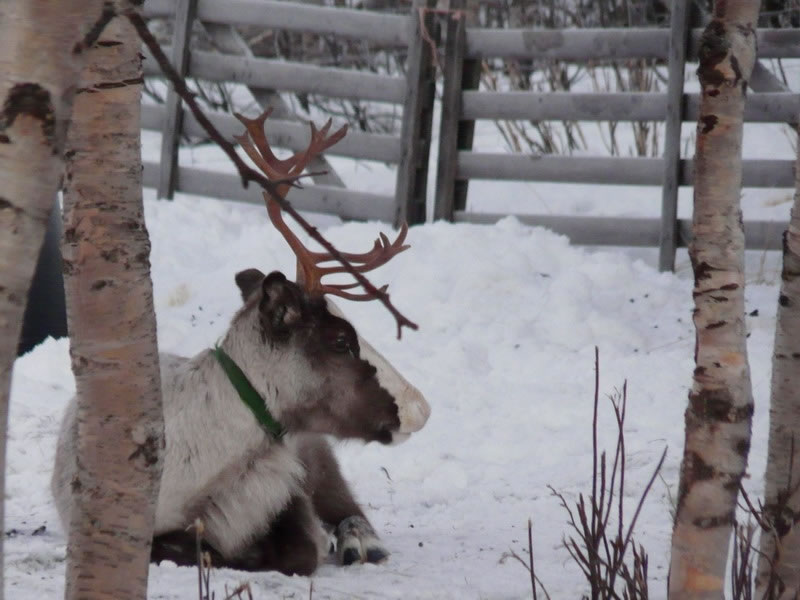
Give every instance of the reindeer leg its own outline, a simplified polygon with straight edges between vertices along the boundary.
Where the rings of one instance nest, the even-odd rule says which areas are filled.
[[[287,506],[270,525],[270,530],[266,535],[255,542],[239,559],[239,568],[250,570],[277,570],[285,574],[311,575],[314,571],[321,557],[327,553],[328,537],[315,514],[311,501],[306,495],[302,494],[293,497]]]
[[[334,529],[337,541],[337,559],[340,564],[347,565],[358,562],[378,563],[386,560],[390,553],[383,545],[355,499],[347,483],[342,476],[338,463],[328,442],[324,437],[316,435],[304,435],[298,446],[298,450],[307,470],[307,475],[305,487],[319,518]]]

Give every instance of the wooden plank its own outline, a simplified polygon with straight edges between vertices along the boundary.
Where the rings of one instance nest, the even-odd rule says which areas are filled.
[[[399,161],[401,154],[400,141],[398,137],[381,134],[374,134],[351,131],[341,141],[328,150],[328,154],[360,159],[394,163]],[[310,140],[310,127],[306,124],[269,118],[266,127],[271,144],[275,147],[289,149],[295,151],[306,149]],[[232,116],[224,113],[210,113],[205,113],[223,135],[232,140],[234,135],[242,135],[244,126]],[[185,131],[188,135],[205,136],[206,134],[190,111],[185,111]]]
[[[160,163],[144,161],[142,162],[143,169],[143,174],[142,183],[143,187],[153,188],[157,188],[159,179],[160,167]]]
[[[461,80],[464,93],[472,93],[469,91],[479,89],[482,64],[481,59],[465,59],[463,63]],[[475,129],[475,120],[461,116],[458,122],[457,148],[461,151],[468,151],[472,149]],[[469,180],[457,180],[454,185],[453,198],[454,209],[459,210],[465,209],[468,195]]]
[[[463,13],[448,13],[447,18],[446,37],[444,53],[443,80],[443,89],[441,101],[441,109],[438,159],[433,217],[438,220],[443,219],[452,221],[453,215],[458,153],[458,133],[461,110],[462,78],[466,37],[465,19]]]
[[[660,234],[660,219],[650,218],[599,217],[519,214],[513,215],[456,211],[454,215],[454,222],[481,224],[492,224],[511,215],[525,225],[545,227],[555,232],[569,237],[572,244],[579,245],[600,245],[640,247],[654,247],[658,245]],[[787,223],[775,221],[749,221],[744,224],[747,250],[780,250],[782,234]],[[678,223],[678,245],[685,248],[691,239],[691,219],[680,219]]]
[[[642,185],[660,185],[663,169],[663,161],[659,158],[581,157],[553,155],[534,156],[517,154],[467,152],[461,151],[458,158],[458,178],[470,179],[537,181],[546,181],[553,182]]]
[[[488,153],[460,151],[458,161],[458,179],[468,179],[538,181],[590,184],[646,185],[661,186],[664,166],[662,158],[580,157],[571,156]],[[790,188],[794,186],[793,173],[794,160],[743,160],[743,187],[775,188]],[[680,160],[680,185],[693,185],[693,162],[689,160]]]
[[[331,97],[401,103],[405,94],[405,80],[400,77],[392,77],[361,72],[355,70],[316,66],[277,60],[224,55],[208,52],[197,51],[192,53],[188,74],[193,77],[213,81],[234,81],[248,86],[322,95]]]
[[[165,108],[163,105],[145,104],[141,104],[141,115],[140,120],[142,129],[162,132],[165,115]]]
[[[375,134],[352,131],[342,140],[328,151],[329,154],[352,158],[390,163],[398,163],[401,153],[399,137],[382,134]],[[308,125],[297,122],[270,118],[267,122],[267,131],[274,147],[298,151],[306,148],[310,138],[310,129]],[[209,111],[206,115],[214,125],[225,137],[233,142],[233,136],[242,134],[244,129],[240,122],[229,114]],[[161,131],[165,112],[164,105],[142,105],[141,116],[142,128],[146,130]],[[203,137],[207,135],[188,109],[184,109],[184,133],[190,136]]]
[[[286,196],[298,210],[337,215],[344,219],[353,220],[377,220],[390,223],[394,215],[393,200],[391,196],[335,187],[314,185],[292,190]],[[178,173],[178,186],[176,191],[206,197],[263,205],[264,201],[260,188],[253,183],[247,188],[242,188],[240,178],[235,175],[205,171],[201,169],[180,167]],[[159,164],[144,162],[143,185],[147,187],[153,187],[157,184]]]
[[[667,29],[629,28],[549,30],[535,28],[513,29],[487,29],[467,28],[467,58],[495,57],[500,58],[543,58],[575,61],[640,58],[663,59],[668,56],[668,33]]]
[[[144,4],[142,11],[143,15],[147,18],[163,18],[167,17],[171,18],[175,15],[177,7],[177,0],[147,0]]]
[[[201,21],[224,24],[261,26],[266,28],[293,31],[337,35],[354,39],[378,43],[386,46],[403,47],[409,44],[408,18],[400,15],[384,14],[377,12],[336,7],[316,6],[291,2],[278,1],[225,0],[201,0],[198,9],[198,17]]]
[[[401,157],[398,165],[396,185],[394,225],[398,226],[402,223],[414,224],[423,223],[426,218],[426,197],[428,166],[435,92],[435,69],[432,63],[431,47],[423,36],[428,35],[435,40],[439,37],[434,25],[433,14],[422,9],[433,7],[436,0],[414,0],[407,24],[409,31],[409,42],[406,69],[405,91],[403,103],[403,121],[401,127]]]
[[[678,192],[680,179],[681,129],[684,118],[684,87],[686,56],[689,28],[690,12],[686,1],[674,1],[672,5],[669,58],[668,63],[668,88],[666,96],[666,114],[664,151],[663,155],[664,165],[662,189],[661,222],[659,245],[659,270],[664,271],[673,271],[676,247],[678,242],[677,219]]]
[[[547,93],[463,91],[461,119],[498,119],[544,121],[663,121],[667,113],[668,94],[647,92],[598,93],[552,92]],[[796,115],[800,114],[800,94],[781,92],[749,93],[745,109],[745,120],[749,122],[788,122],[796,119]],[[699,113],[699,94],[686,94],[684,100],[685,110],[683,116],[684,121],[695,121]]]
[[[516,29],[489,29],[467,28],[467,58],[522,58],[555,59],[579,62],[638,58],[651,59],[669,59],[669,30],[662,28],[628,28],[551,30],[534,28]],[[800,30],[790,29],[758,29],[758,58],[800,58]],[[689,60],[696,61],[702,29],[691,30],[689,50]]]
[[[165,118],[163,124],[161,155],[161,170],[157,194],[159,198],[172,198],[175,187],[175,180],[178,161],[178,148],[182,125],[182,101],[170,83],[165,104]],[[191,31],[195,16],[197,0],[177,0],[172,46],[171,64],[180,76],[185,76],[190,54],[189,46]]]

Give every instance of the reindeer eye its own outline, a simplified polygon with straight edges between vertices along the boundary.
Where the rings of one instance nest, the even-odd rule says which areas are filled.
[[[338,353],[344,353],[349,351],[349,344],[347,339],[345,335],[340,335],[335,338],[333,345],[333,350]]]

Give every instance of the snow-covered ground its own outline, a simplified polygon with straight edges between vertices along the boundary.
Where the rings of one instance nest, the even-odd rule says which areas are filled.
[[[392,317],[378,304],[340,303],[356,327],[425,393],[434,411],[425,429],[395,448],[349,442],[338,447],[345,473],[392,554],[387,564],[346,567],[324,564],[313,577],[314,598],[391,598],[494,599],[530,597],[528,573],[514,560],[503,560],[510,549],[522,555],[527,547],[526,520],[532,518],[537,573],[554,599],[579,597],[586,585],[562,546],[568,517],[547,487],[551,486],[573,501],[591,488],[591,419],[594,347],[600,350],[601,446],[612,450],[616,435],[608,395],[628,382],[626,501],[629,515],[665,446],[668,450],[665,465],[644,506],[635,534],[650,554],[651,597],[664,597],[671,522],[683,441],[683,418],[693,365],[691,279],[682,253],[677,274],[660,273],[653,267],[655,251],[574,248],[566,238],[543,229],[524,227],[511,217],[491,227],[434,223],[410,229],[411,248],[373,275],[375,283],[389,283],[394,303],[421,327],[396,341]],[[159,203],[148,189],[144,206],[153,246],[152,260],[160,350],[192,355],[217,341],[240,302],[232,275],[243,268],[279,269],[293,276],[294,260],[285,243],[268,223],[263,208],[194,197]],[[74,389],[66,340],[49,340],[16,362],[13,379],[6,506],[6,597],[23,600],[60,597],[63,589],[65,541],[48,487],[60,414]],[[761,494],[766,448],[770,362],[778,281],[776,253],[748,253],[748,345],[756,406],[748,486],[754,496]],[[504,183],[473,187],[470,203],[479,210],[521,209],[532,202],[570,214],[656,215],[659,190]],[[307,598],[310,581],[306,578],[218,570],[211,580],[218,596],[241,581],[249,581],[256,598]],[[150,598],[196,598],[196,572],[164,564],[151,569]],[[343,250],[368,249],[382,226],[375,223],[343,224],[332,218],[317,219],[327,237]],[[786,218],[791,191],[770,190],[745,194],[750,218]],[[344,180],[384,192],[392,173],[385,167],[336,161]],[[208,150],[186,150],[185,158],[205,165],[219,160]],[[765,127],[752,133],[762,150],[777,135]],[[144,155],[156,159],[157,139],[145,138]],[[783,146],[770,157],[789,158]]]

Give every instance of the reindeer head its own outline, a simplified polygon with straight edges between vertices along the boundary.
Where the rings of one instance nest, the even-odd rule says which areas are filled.
[[[256,355],[271,367],[264,375],[264,386],[274,386],[275,407],[280,421],[290,431],[329,433],[337,436],[389,443],[401,427],[399,412],[396,400],[378,381],[376,367],[362,358],[357,334],[350,323],[329,311],[323,298],[312,295],[295,283],[288,281],[282,273],[275,272],[265,275],[256,268],[237,273],[236,280],[246,304],[235,320],[246,327],[255,329],[260,342]],[[260,378],[258,373],[250,373],[255,377]]]
[[[325,374],[318,395],[309,395],[328,403],[323,411],[311,411],[296,417],[304,429],[334,433],[341,436],[399,442],[423,427],[430,414],[430,408],[423,395],[397,372],[376,350],[358,335],[333,302],[324,297],[334,295],[353,300],[372,300],[376,296],[350,292],[357,284],[324,284],[321,279],[327,275],[345,272],[342,266],[320,266],[333,260],[327,252],[312,252],[305,247],[284,222],[279,204],[265,192],[265,200],[270,220],[286,239],[297,258],[296,284],[274,279],[282,275],[274,273],[265,278],[260,271],[251,269],[236,276],[244,298],[260,293],[258,304],[265,343],[281,344],[280,335],[286,335],[307,352],[309,373]],[[311,159],[340,140],[346,133],[346,125],[329,136],[330,119],[319,131],[311,124],[311,140],[307,149],[283,160],[276,159],[264,132],[264,123],[270,111],[253,120],[236,115],[246,128],[246,134],[236,138],[253,162],[272,180],[286,182],[300,175]],[[408,227],[404,224],[393,243],[382,233],[370,251],[360,254],[342,253],[358,272],[365,273],[382,265],[410,246],[404,245]],[[284,198],[290,187],[284,183],[277,186],[279,194]],[[269,309],[275,298],[284,298],[288,303],[278,302],[274,310]],[[391,402],[392,419],[387,416],[385,402]],[[279,283],[280,287],[269,293],[266,288]],[[346,414],[351,416],[347,426],[341,420]]]

